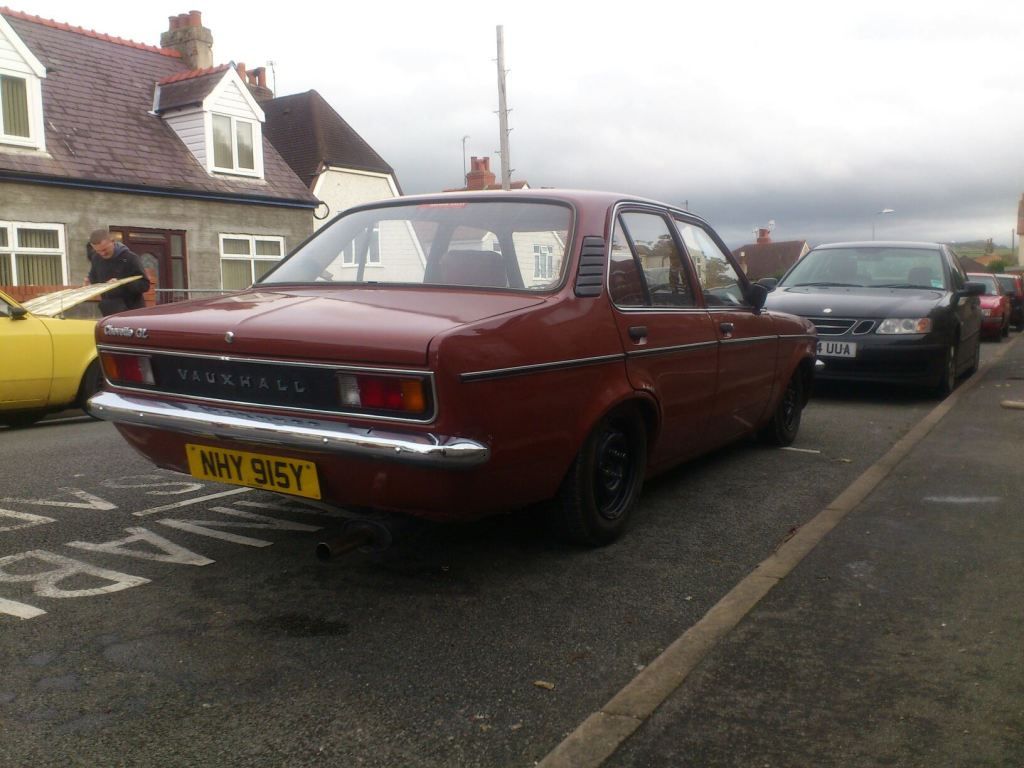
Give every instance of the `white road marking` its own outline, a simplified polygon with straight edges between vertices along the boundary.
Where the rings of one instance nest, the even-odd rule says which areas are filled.
[[[0,518],[7,517],[23,521],[19,524],[0,526],[0,532],[17,530],[45,524],[55,522],[53,518],[10,510],[0,509]]]
[[[347,518],[353,515],[342,510],[327,508],[322,508],[305,502],[299,501],[289,504],[280,504],[242,500],[234,501],[234,506],[241,506],[285,512],[292,512],[337,518]]]
[[[782,450],[812,454],[819,454],[822,452],[819,450],[798,448],[787,446],[780,449]]]
[[[13,616],[23,619],[30,619],[43,615],[47,612],[27,604],[0,598],[0,615],[4,614]]]
[[[108,479],[101,481],[101,486],[118,489],[128,489],[143,488],[147,489],[158,488],[171,489],[169,490],[146,490],[146,496],[165,496],[180,495],[200,491],[206,486],[202,483],[176,480],[169,480],[164,476],[151,474],[131,476],[126,478]]]
[[[145,560],[195,566],[203,566],[211,564],[216,561],[191,551],[143,527],[130,527],[125,530],[132,535],[123,539],[100,543],[93,543],[80,541],[68,542],[66,546],[93,552],[121,555]],[[165,554],[149,551],[142,551],[126,545],[143,542],[163,552]]]
[[[213,507],[208,510],[239,518],[247,522],[204,520],[178,520],[164,519],[159,521],[161,525],[249,546],[269,546],[273,542],[229,533],[215,529],[228,528],[247,528],[293,531],[305,531],[309,532],[321,530],[321,526],[315,526],[272,518],[241,510],[228,507]]]
[[[174,529],[248,546],[257,547],[264,547],[269,546],[274,542],[229,533],[209,528],[197,523],[204,521],[181,521],[170,519],[161,519],[158,523]]]
[[[249,492],[253,490],[249,488],[237,488],[204,496],[172,503],[165,505],[135,512],[132,515],[141,517],[197,504],[206,501]]]
[[[50,499],[25,499],[10,497],[0,498],[0,503],[17,503],[34,505],[89,509],[104,511],[116,509],[117,505],[93,495],[83,490],[71,488],[60,488],[66,493],[82,500],[82,502],[59,501]]]
[[[32,582],[35,595],[53,598],[64,598],[94,596],[118,591],[148,583],[148,579],[101,568],[43,550],[34,550],[0,558],[0,582]],[[110,582],[107,586],[85,589],[63,590],[57,585],[66,578],[84,575]],[[49,570],[11,574],[4,570],[6,566],[29,560],[35,560],[57,566]]]

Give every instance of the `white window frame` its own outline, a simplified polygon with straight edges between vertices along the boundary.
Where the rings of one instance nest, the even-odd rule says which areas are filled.
[[[67,285],[69,272],[66,243],[65,229],[64,224],[15,221],[0,221],[0,230],[7,231],[7,246],[0,245],[0,256],[11,257],[12,285],[22,285],[18,276],[18,266],[13,254],[34,255],[59,255],[61,259],[61,276],[63,285]],[[54,230],[58,235],[58,249],[42,248],[19,247],[17,243],[17,233],[20,228],[31,229]]]
[[[28,103],[29,137],[4,134],[2,116],[0,114],[0,146],[5,145],[41,150],[45,150],[45,133],[43,129],[43,108],[41,82],[46,76],[46,69],[39,60],[27,47],[6,20],[0,15],[0,39],[6,40],[20,58],[23,66],[15,68],[18,62],[7,62],[8,66],[0,66],[0,75],[26,81],[26,95]]]
[[[553,274],[553,246],[548,245],[536,244],[533,246],[534,258],[534,279],[539,279],[550,280]]]
[[[259,121],[240,117],[222,112],[209,112],[208,117],[208,141],[210,170],[215,173],[258,177],[262,176],[262,148],[261,125]],[[214,118],[224,118],[230,120],[231,126],[230,136],[231,140],[232,166],[230,167],[216,165],[216,150],[214,142]],[[239,167],[238,158],[237,127],[238,123],[244,123],[249,125],[252,131],[253,141],[253,169]]]
[[[220,260],[247,261],[250,267],[250,285],[255,282],[255,261],[263,262],[272,261],[279,262],[286,254],[284,236],[262,235],[254,235],[235,233],[219,233],[219,244]],[[240,240],[248,240],[250,248],[248,255],[230,254],[225,254],[224,243],[225,239]],[[256,245],[258,241],[279,243],[280,249],[280,256],[275,259],[256,255]],[[223,270],[220,269],[220,284],[223,291]]]
[[[368,249],[367,259],[365,267],[382,267],[380,241],[380,226],[379,222],[373,226],[373,233],[372,237],[376,240],[377,245],[375,255],[373,248]],[[342,254],[342,267],[353,267],[357,265],[355,257],[356,243],[354,239],[351,243],[351,248]]]

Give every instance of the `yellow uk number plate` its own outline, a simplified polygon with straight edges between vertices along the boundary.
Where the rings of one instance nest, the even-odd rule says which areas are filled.
[[[308,461],[263,454],[229,450],[194,444],[185,444],[190,473],[197,478],[273,491],[315,499],[322,498],[315,464]]]

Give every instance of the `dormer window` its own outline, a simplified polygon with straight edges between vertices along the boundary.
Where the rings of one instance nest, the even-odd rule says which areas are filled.
[[[45,68],[24,44],[4,18],[0,15],[0,147],[11,146],[44,150],[41,82],[46,76]]]
[[[233,66],[223,65],[212,69],[186,72],[164,78],[157,85],[154,97],[154,113],[161,116],[185,144],[209,174],[238,176],[263,179],[263,152],[262,125],[265,115]]]
[[[255,173],[256,164],[254,134],[256,133],[256,127],[253,122],[229,116],[214,114],[212,118],[213,128],[214,170],[228,172],[242,172]]]

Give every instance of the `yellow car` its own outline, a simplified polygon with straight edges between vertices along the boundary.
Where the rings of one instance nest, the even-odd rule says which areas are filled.
[[[80,303],[136,278],[132,277],[109,283],[67,289],[35,298],[22,304],[0,291],[0,424],[13,427],[28,426],[49,412],[82,406],[87,399],[98,390],[103,380],[95,345],[95,320],[64,319],[62,314]]]

